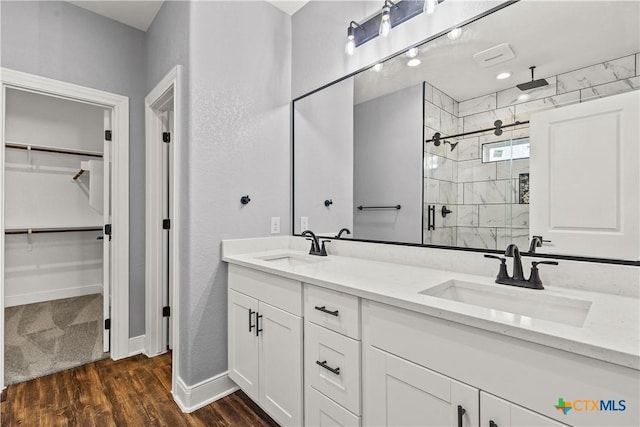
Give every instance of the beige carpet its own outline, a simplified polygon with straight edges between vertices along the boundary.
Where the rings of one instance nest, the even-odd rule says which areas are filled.
[[[102,351],[103,330],[102,309],[102,295],[97,294],[5,308],[5,385],[14,384],[95,361],[110,356]]]

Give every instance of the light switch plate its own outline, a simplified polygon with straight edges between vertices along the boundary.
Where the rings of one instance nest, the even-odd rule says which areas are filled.
[[[300,220],[300,225],[301,229],[300,232],[304,231],[309,229],[309,218],[307,217],[301,217]]]
[[[280,217],[271,217],[271,234],[279,234],[280,232]]]

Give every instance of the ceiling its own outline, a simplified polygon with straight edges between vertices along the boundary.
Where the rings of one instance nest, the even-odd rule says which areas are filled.
[[[382,72],[378,73],[368,70],[357,75],[355,79],[356,104],[426,81],[458,101],[462,101],[513,87],[517,84],[531,80],[529,66],[536,65],[536,78],[545,78],[640,51],[640,1],[550,1],[522,0],[464,27],[462,36],[454,41],[444,36],[421,46],[418,58],[422,60],[419,66],[409,68],[406,64],[408,58],[402,54],[385,62]],[[478,65],[472,57],[476,53],[505,42],[510,45],[516,56],[504,63],[484,68]],[[505,80],[496,80],[496,74],[506,71],[511,72],[512,76]]]
[[[66,0],[70,3],[90,11],[146,32],[160,9],[164,0],[145,0],[141,1],[137,0],[96,0],[74,1]],[[306,4],[308,0],[303,1],[297,0],[265,0],[291,16],[298,10]]]
[[[146,32],[163,4],[163,0],[157,1],[138,1],[134,0],[124,1],[120,0],[102,1],[99,0],[95,1],[67,1],[70,3],[98,14]]]

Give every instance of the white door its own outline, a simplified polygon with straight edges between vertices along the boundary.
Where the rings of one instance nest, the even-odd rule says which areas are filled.
[[[480,392],[480,398],[481,418],[480,427],[528,427],[532,426],[543,427],[558,427],[566,425],[549,418],[484,392]]]
[[[531,196],[530,215],[530,236],[539,235],[551,242],[540,247],[541,252],[636,260],[640,258],[640,120],[640,91],[627,93],[546,111],[532,115],[530,126],[530,192]]]
[[[408,426],[448,426],[469,427],[478,425],[479,415],[479,404],[478,389],[463,384],[411,362],[370,346],[365,351],[365,368],[364,377],[366,381],[363,387],[364,400],[363,405],[363,425]]]
[[[302,319],[268,304],[259,302],[258,329],[260,336],[260,356],[259,360],[260,382],[260,402],[263,408],[277,421],[284,426],[302,426],[303,389],[302,360]]]
[[[103,351],[106,352],[110,351],[110,329],[107,329],[107,323],[111,322],[110,308],[111,304],[111,265],[110,261],[111,257],[111,236],[105,233],[103,239],[103,342]],[[103,224],[111,226],[111,216],[110,189],[112,141],[107,138],[107,131],[111,132],[111,110],[105,110],[104,115],[104,125],[105,135],[103,157],[103,165],[104,169],[103,174],[104,178],[103,205]]]
[[[259,356],[258,336],[256,324],[258,308],[258,300],[229,289],[228,304],[228,334],[228,366],[229,377],[250,397],[254,400],[258,399],[259,364],[258,360]]]

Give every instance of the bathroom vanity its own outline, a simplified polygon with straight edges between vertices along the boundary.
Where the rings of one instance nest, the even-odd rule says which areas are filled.
[[[418,259],[427,249],[332,240],[327,257],[308,255],[308,243],[299,236],[223,241],[223,260],[229,263],[229,377],[281,425],[421,425],[484,426],[639,425],[640,347],[638,297],[564,288],[555,283],[545,283],[545,290],[522,289],[493,283],[495,277],[436,269],[437,259],[422,263]],[[458,252],[459,260],[469,266],[482,257],[480,253]]]

